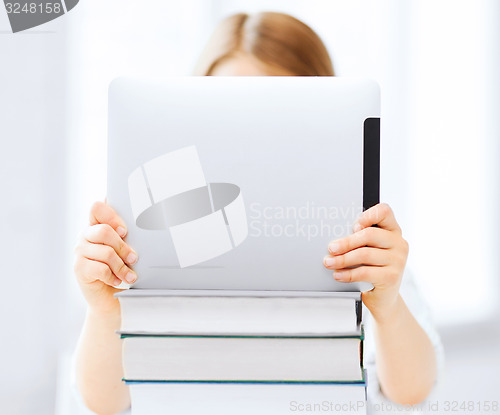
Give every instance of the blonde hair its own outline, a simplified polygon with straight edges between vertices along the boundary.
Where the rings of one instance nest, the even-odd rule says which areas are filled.
[[[299,20],[289,15],[275,12],[262,12],[252,15],[241,13],[229,16],[220,23],[209,40],[194,70],[194,75],[211,75],[214,69],[220,62],[243,52],[256,58],[264,64],[282,69],[297,76],[334,76],[333,66],[327,50],[319,36],[308,26]]]

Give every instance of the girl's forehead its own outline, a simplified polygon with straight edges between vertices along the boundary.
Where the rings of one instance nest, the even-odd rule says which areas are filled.
[[[261,61],[252,55],[244,53],[237,53],[230,57],[225,58],[215,65],[214,69],[210,72],[212,76],[289,76],[294,74],[281,68],[269,65]]]

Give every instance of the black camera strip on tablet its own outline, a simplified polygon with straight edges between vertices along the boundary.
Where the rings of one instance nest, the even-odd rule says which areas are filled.
[[[364,133],[363,164],[363,211],[379,203],[380,193],[380,118],[367,118],[364,122],[363,135]]]

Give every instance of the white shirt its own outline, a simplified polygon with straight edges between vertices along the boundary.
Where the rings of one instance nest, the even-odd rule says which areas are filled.
[[[400,289],[400,293],[407,306],[414,316],[417,321],[428,335],[434,347],[437,363],[437,374],[436,385],[442,377],[444,366],[444,356],[443,347],[438,333],[432,320],[431,313],[411,272],[406,267]],[[380,389],[379,383],[376,370],[375,355],[375,343],[372,323],[373,325],[372,317],[367,309],[363,304],[363,321],[365,328],[364,359],[364,365],[367,371],[367,382],[368,414],[377,414],[378,412],[389,413],[392,411],[376,411],[379,409],[390,407],[395,411],[397,411],[398,406],[384,396]],[[75,357],[73,354],[72,373],[72,387],[76,399],[80,408],[80,414],[88,414],[90,413],[83,403],[76,386],[75,367]],[[119,414],[122,415],[131,415],[130,409]]]

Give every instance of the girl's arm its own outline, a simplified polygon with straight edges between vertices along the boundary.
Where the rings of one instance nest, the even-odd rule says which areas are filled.
[[[131,283],[135,281],[137,275],[128,267],[137,261],[137,255],[123,240],[126,234],[126,227],[122,220],[108,205],[98,202],[91,208],[90,225],[83,234],[75,250],[76,256],[74,268],[78,283],[88,305],[85,323],[81,334],[76,357],[76,383],[83,401],[88,408],[100,415],[117,414],[130,406],[130,398],[128,388],[122,380],[123,375],[121,342],[116,332],[120,327],[121,318],[119,301],[114,297],[114,293],[119,292],[117,288],[122,282]]]
[[[429,394],[434,384],[436,377],[436,359],[434,347],[426,333],[416,320],[399,294],[396,301],[391,309],[387,309],[384,315],[375,317],[374,331],[376,346],[376,367],[382,391],[389,399],[401,404],[414,404],[423,401]]]
[[[121,342],[119,336],[116,332],[120,327],[120,313],[119,309],[105,313],[101,313],[88,310],[77,350],[76,362],[77,386],[84,403],[91,410],[100,415],[114,415],[130,407],[130,397],[128,388],[122,380],[123,375]]]
[[[375,288],[362,294],[363,302],[373,315],[376,347],[376,366],[382,391],[390,399],[399,404],[415,404],[425,400],[436,381],[436,358],[433,346],[428,336],[408,309],[399,293],[400,286],[408,254],[408,243],[403,239],[401,230],[390,207],[386,204],[379,204],[362,213],[354,225],[354,233],[347,237],[331,242],[328,248],[331,255],[324,257],[324,265],[328,268],[334,270],[334,278],[340,282],[369,281]]]

